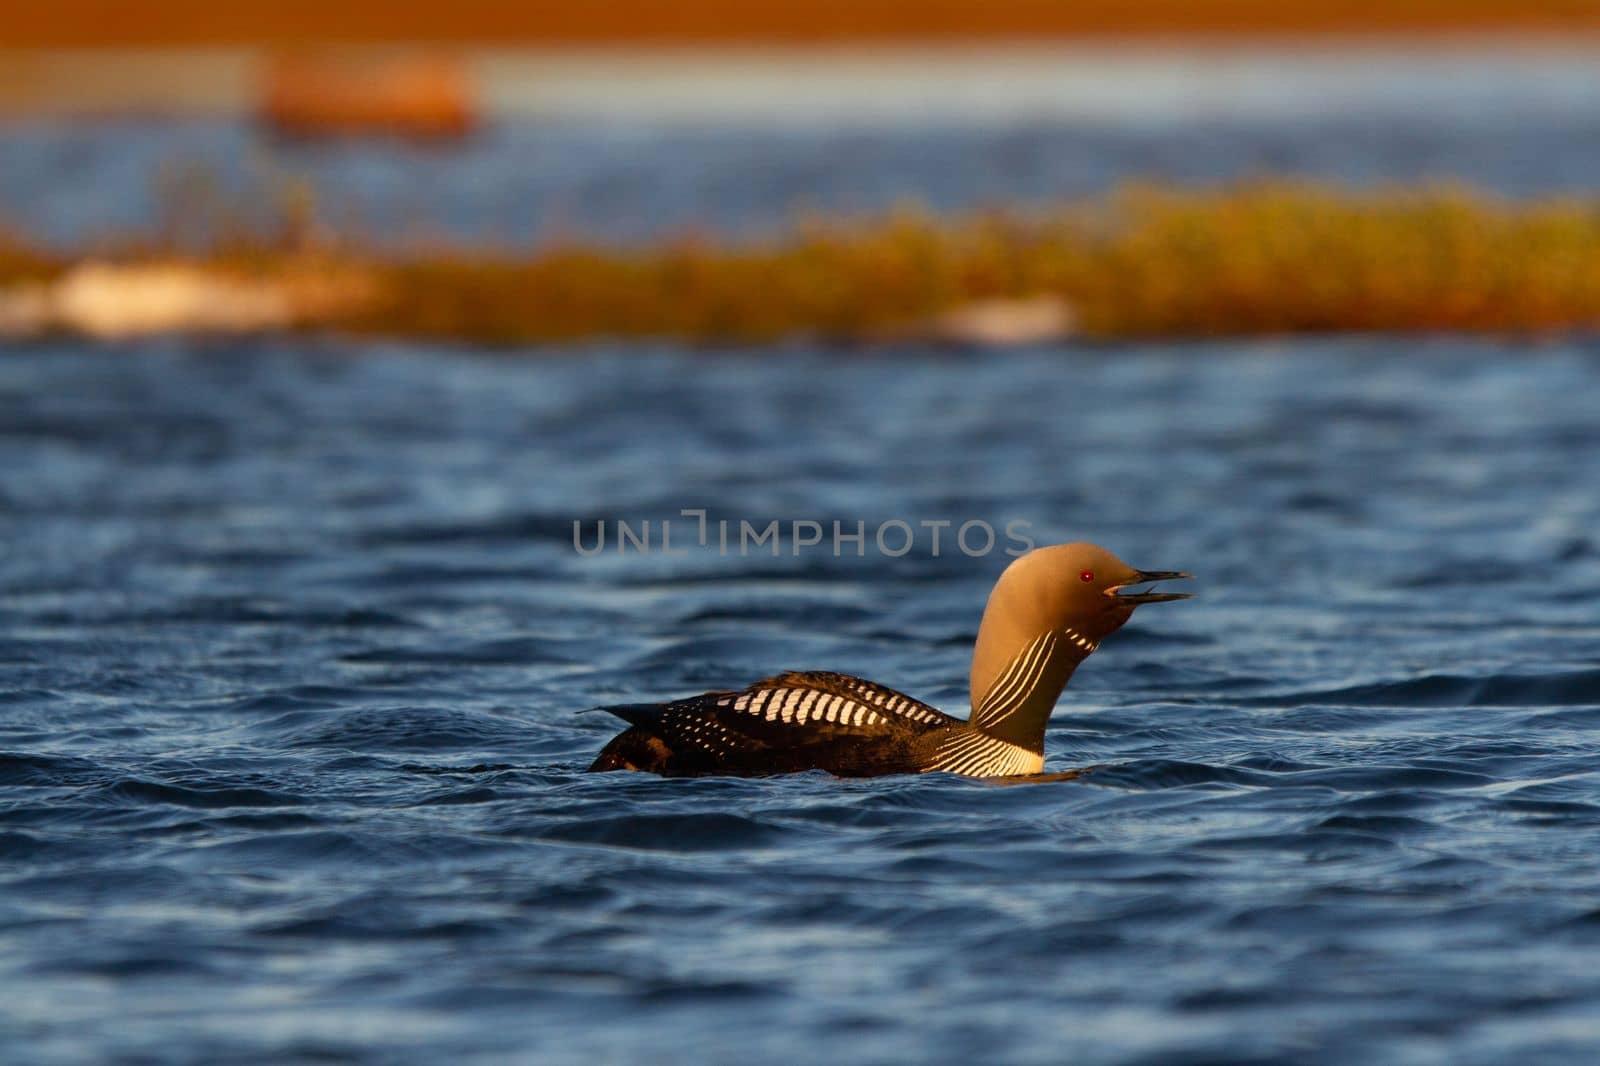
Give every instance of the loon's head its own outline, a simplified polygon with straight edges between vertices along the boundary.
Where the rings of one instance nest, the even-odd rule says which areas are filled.
[[[990,599],[999,594],[1010,608],[1033,616],[1043,625],[1053,628],[1068,627],[1095,641],[1121,627],[1140,604],[1191,598],[1189,593],[1130,590],[1164,580],[1191,578],[1191,574],[1179,571],[1147,571],[1135,569],[1104,548],[1088,543],[1074,543],[1043,547],[1015,560],[1001,576]]]
[[[1191,594],[1134,590],[1158,581],[1193,577],[1181,571],[1147,571],[1135,569],[1105,549],[1087,542],[1042,547],[1013,560],[997,581],[985,610],[972,663],[971,686],[975,706],[1019,651],[1044,633],[1067,633],[1086,654],[1104,637],[1126,623],[1138,605],[1188,598]]]

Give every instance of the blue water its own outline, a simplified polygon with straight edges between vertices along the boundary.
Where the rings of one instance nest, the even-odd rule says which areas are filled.
[[[8,347],[0,361],[0,1054],[7,1062],[570,1062],[1590,1063],[1600,1040],[1600,350],[1589,345],[1371,339],[987,353],[577,351],[515,359],[419,348],[280,342]],[[687,506],[715,518],[1027,522],[1037,538],[1093,537],[1140,566],[1194,570],[1199,599],[1145,608],[1077,673],[1047,736],[1048,768],[1098,767],[1080,780],[1011,787],[952,778],[688,780],[580,773],[617,724],[581,708],[737,686],[785,667],[854,670],[964,714],[968,649],[1001,554],[845,555],[577,554],[571,521],[668,519]]]
[[[295,143],[274,140],[249,125],[229,122],[152,122],[97,125],[0,122],[0,224],[64,246],[101,246],[109,238],[169,229],[184,238],[271,220],[285,191],[301,181],[316,192],[317,211],[331,232],[356,235],[367,244],[429,242],[442,235],[469,241],[539,242],[573,237],[629,242],[704,229],[748,236],[780,231],[811,215],[877,214],[912,202],[943,210],[1046,205],[1103,192],[1131,179],[1171,184],[1215,184],[1273,175],[1367,185],[1448,182],[1521,197],[1585,193],[1600,165],[1600,95],[1591,95],[1576,110],[1433,114],[1428,110],[1382,114],[1123,122],[1106,119],[1013,118],[974,125],[927,121],[854,127],[551,121],[499,121],[451,150],[381,141]]]

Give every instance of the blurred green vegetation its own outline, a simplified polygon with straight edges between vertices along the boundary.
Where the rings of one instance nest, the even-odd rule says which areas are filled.
[[[799,335],[870,340],[918,335],[940,313],[986,301],[1051,297],[1069,305],[1081,333],[1101,337],[1200,336],[1341,331],[1565,331],[1600,325],[1600,200],[1509,201],[1455,186],[1350,189],[1293,181],[1260,181],[1205,191],[1131,185],[1101,198],[1024,212],[1004,209],[944,218],[911,206],[877,217],[803,219],[778,239],[748,243],[695,233],[642,249],[569,242],[522,251],[440,244],[384,254],[318,233],[309,192],[289,198],[285,221],[262,238],[236,232],[197,251],[192,241],[148,240],[119,252],[121,258],[176,260],[281,280],[306,300],[298,320],[313,328],[511,344],[605,337],[667,337],[714,343],[758,342]],[[0,281],[53,275],[62,263],[13,240],[0,239]],[[312,277],[340,277],[336,293]]]
[[[362,330],[507,341],[552,341],[599,335],[660,335],[706,341],[760,341],[798,334],[861,338],[912,332],[933,315],[978,301],[1054,296],[1070,305],[1082,332],[1098,337],[1189,336],[1338,331],[1537,331],[1588,328],[1600,322],[1600,203],[1574,200],[1511,203],[1458,187],[1388,188],[1362,192],[1297,182],[1266,181],[1202,192],[1136,185],[1095,200],[1026,213],[1002,211],[945,219],[911,208],[881,218],[806,221],[785,238],[752,246],[691,237],[637,252],[572,245],[522,257],[443,250],[385,268],[384,298],[344,324]]]

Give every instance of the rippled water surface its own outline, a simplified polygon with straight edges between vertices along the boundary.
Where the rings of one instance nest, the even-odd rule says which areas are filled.
[[[521,358],[297,343],[11,348],[0,363],[0,1035],[14,1062],[465,1061],[1418,1062],[1584,1061],[1600,1039],[1600,616],[1600,360],[1592,348],[1375,340],[988,353],[590,352]],[[967,657],[987,588],[1005,560],[919,546],[907,556],[576,554],[571,521],[668,519],[687,506],[732,519],[1024,521],[1039,539],[1093,537],[1140,565],[1197,571],[1200,599],[1146,608],[1079,671],[1047,735],[1049,768],[1098,767],[1081,781],[1004,787],[952,778],[693,780],[580,772],[617,725],[583,707],[740,685],[785,667],[855,670],[964,714]]]
[[[1568,107],[1436,107],[1435,95],[1460,92],[1465,73],[1410,108],[1370,114],[1331,109],[1289,117],[1223,114],[1176,118],[1020,115],[973,124],[927,117],[900,123],[604,122],[509,120],[492,124],[451,150],[379,142],[277,142],[242,122],[120,122],[89,128],[61,123],[0,122],[0,223],[66,246],[97,245],[110,236],[157,229],[162,219],[187,218],[191,231],[215,196],[245,219],[266,215],[299,180],[316,190],[318,211],[330,226],[373,243],[412,243],[446,234],[468,240],[524,242],[580,237],[625,242],[707,230],[737,235],[769,234],[815,214],[873,214],[915,202],[948,212],[1000,205],[1032,207],[1101,194],[1126,181],[1211,185],[1270,174],[1363,186],[1444,181],[1521,197],[1585,193],[1600,168],[1600,91],[1582,85]],[[205,181],[180,184],[183,173],[203,174]]]

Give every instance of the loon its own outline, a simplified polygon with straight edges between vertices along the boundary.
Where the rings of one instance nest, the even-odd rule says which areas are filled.
[[[991,593],[980,624],[970,672],[971,717],[963,721],[897,691],[858,677],[832,672],[787,672],[758,681],[742,691],[716,691],[666,703],[628,704],[601,708],[631,724],[603,748],[588,771],[635,770],[667,776],[762,776],[821,769],[841,777],[943,772],[982,778],[1040,775],[1046,722],[1074,670],[1142,604],[1189,598],[1191,594],[1129,590],[1158,581],[1193,577],[1186,572],[1135,570],[1103,548],[1085,542],[1041,547],[1016,559],[1004,570]]]

